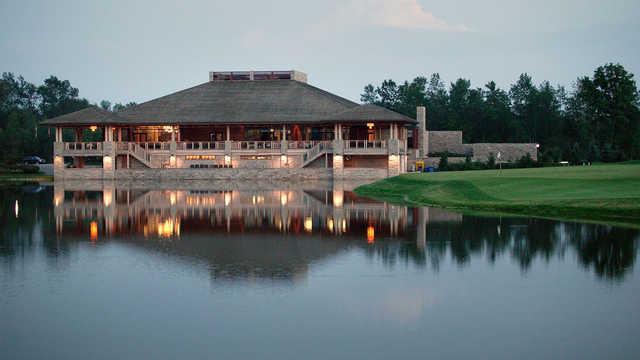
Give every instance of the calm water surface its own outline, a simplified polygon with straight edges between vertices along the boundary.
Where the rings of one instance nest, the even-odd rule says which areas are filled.
[[[297,184],[283,185],[186,183],[174,184],[65,183],[52,186],[0,187],[0,359],[89,359],[264,358],[287,359],[363,358],[372,359],[419,358],[574,358],[637,359],[640,355],[640,278],[636,264],[640,234],[637,230],[607,226],[522,218],[496,218],[467,216],[431,208],[412,209],[358,198],[346,184]]]

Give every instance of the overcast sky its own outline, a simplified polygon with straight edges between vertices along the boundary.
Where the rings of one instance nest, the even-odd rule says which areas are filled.
[[[473,86],[480,86],[492,79],[505,89],[523,72],[530,72],[536,82],[548,80],[555,84],[570,85],[578,76],[591,75],[594,68],[608,62],[620,62],[633,73],[640,73],[640,0],[332,0],[318,1],[286,0],[278,1],[250,0],[166,1],[157,0],[65,1],[0,0],[0,70],[24,75],[27,80],[38,83],[51,74],[67,80],[80,89],[80,95],[95,103],[105,98],[113,102],[143,101],[207,81],[209,70],[276,70],[297,69],[307,73],[311,84],[357,101],[364,85],[387,78],[403,80],[438,72],[448,83],[459,77],[471,78]]]

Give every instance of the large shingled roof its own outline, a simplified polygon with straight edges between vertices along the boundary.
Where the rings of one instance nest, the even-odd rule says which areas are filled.
[[[401,122],[405,122],[412,123],[417,121],[394,111],[376,105],[368,104],[358,106],[348,109],[330,116],[322,120],[333,121],[342,121],[347,122],[352,121],[356,121],[360,122],[365,121],[378,121]]]
[[[65,124],[68,125],[87,125],[110,124],[121,124],[127,122],[117,114],[95,106],[90,106],[81,110],[56,117],[42,122],[42,124],[47,125]]]
[[[368,120],[387,121],[411,123],[416,121],[395,112],[372,105],[361,105],[302,82],[291,80],[263,80],[261,81],[211,81],[131,107],[107,117],[101,113],[90,121],[81,122],[80,119],[90,119],[90,113],[78,114],[74,113],[47,120],[44,124],[53,125],[69,125],[93,123],[128,124],[232,124],[236,123],[253,124],[330,122]]]

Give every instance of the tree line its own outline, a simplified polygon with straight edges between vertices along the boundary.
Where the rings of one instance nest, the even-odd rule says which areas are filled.
[[[564,86],[554,86],[547,80],[536,85],[530,75],[523,73],[508,90],[500,89],[493,80],[482,87],[473,87],[470,80],[460,78],[447,87],[438,73],[428,77],[418,76],[410,82],[397,83],[391,79],[382,81],[378,86],[368,84],[361,96],[361,102],[379,105],[415,118],[417,106],[425,106],[427,110],[427,126],[429,130],[462,130],[465,142],[532,142],[541,144],[539,158],[543,161],[556,161],[565,160],[573,162],[598,161],[620,161],[640,158],[640,98],[634,77],[622,65],[610,63],[596,68],[592,77],[586,76],[578,78],[569,92]]]
[[[377,86],[367,85],[361,97],[361,102],[379,105],[415,118],[417,106],[426,106],[428,129],[433,130],[462,130],[465,142],[535,142],[541,144],[539,157],[543,161],[619,161],[640,158],[640,98],[633,74],[626,71],[622,65],[609,63],[596,69],[592,76],[579,77],[568,92],[564,86],[553,86],[548,80],[536,85],[530,75],[522,74],[508,90],[500,89],[492,80],[481,88],[472,86],[469,79],[459,79],[446,86],[438,73],[428,77],[418,76],[410,82],[397,83],[393,80],[385,80]],[[42,120],[76,111],[91,105],[87,99],[79,97],[79,90],[68,81],[51,76],[38,86],[10,73],[3,73],[0,79],[0,165],[13,164],[26,155],[39,155],[47,160],[51,159],[53,132],[39,124]],[[103,100],[98,106],[111,111],[119,111],[136,103],[120,104]]]
[[[21,76],[16,76],[12,73],[5,72],[0,79],[0,166],[11,166],[20,161],[24,155],[37,155],[51,161],[53,136],[53,131],[46,127],[40,126],[40,121],[80,110],[92,105],[87,99],[79,97],[79,90],[71,85],[68,80],[61,80],[54,76],[45,79],[42,84],[36,85],[27,81]],[[136,103],[121,104],[117,102],[114,106],[108,101],[103,100],[98,106],[111,111],[119,111]]]

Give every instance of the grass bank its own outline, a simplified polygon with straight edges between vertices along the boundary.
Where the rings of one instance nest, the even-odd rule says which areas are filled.
[[[9,172],[5,173],[0,173],[0,184],[6,183],[13,184],[17,183],[34,182],[48,182],[53,181],[53,176],[45,175],[41,173],[32,174],[16,173]]]
[[[436,206],[477,212],[509,214],[602,222],[640,228],[640,164],[635,162],[620,164],[607,164],[588,166],[518,169],[500,171],[495,170],[448,172],[425,174],[407,174],[383,180],[357,188],[355,192],[360,195],[386,201],[414,206]]]

